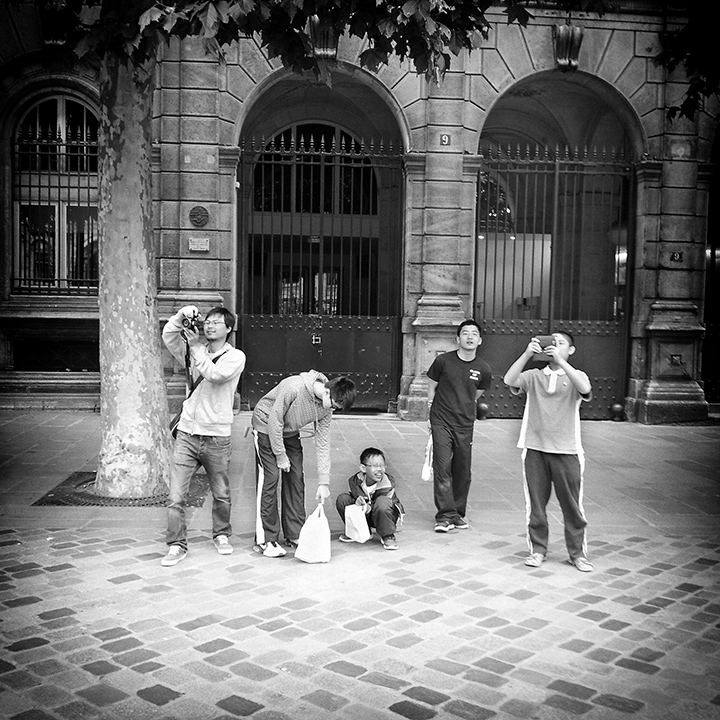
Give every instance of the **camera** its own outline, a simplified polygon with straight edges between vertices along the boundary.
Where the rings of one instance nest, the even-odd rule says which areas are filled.
[[[550,335],[539,335],[534,338],[543,349],[549,346],[553,346],[556,344],[554,336]],[[535,353],[532,358],[537,361],[551,361],[552,358],[548,355],[544,353]]]
[[[200,332],[202,321],[200,316],[198,312],[194,312],[192,316],[183,318],[182,323],[183,327],[191,329],[196,332]]]

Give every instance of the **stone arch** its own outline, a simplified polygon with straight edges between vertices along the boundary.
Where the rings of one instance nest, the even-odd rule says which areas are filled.
[[[300,76],[287,70],[276,71],[256,84],[248,95],[235,121],[232,140],[239,145],[241,137],[270,138],[282,128],[299,120],[322,119],[336,124],[362,139],[394,143],[408,149],[410,141],[410,128],[405,115],[396,98],[376,76],[346,63],[339,63],[332,71],[332,85],[319,82],[312,76]]]
[[[618,91],[603,80],[587,73],[578,72],[569,76],[553,71],[542,71],[521,79],[497,96],[484,120],[481,132],[482,141],[491,136],[496,142],[554,148],[556,146],[582,149],[588,147],[615,149],[641,158],[648,147],[646,133],[634,109]]]

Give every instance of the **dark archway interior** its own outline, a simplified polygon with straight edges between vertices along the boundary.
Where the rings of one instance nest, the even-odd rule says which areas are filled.
[[[547,147],[552,151],[557,147],[583,152],[585,148],[617,152],[641,154],[643,145],[642,134],[637,118],[632,110],[613,88],[594,77],[581,73],[567,74],[546,71],[520,81],[501,96],[489,114],[482,131],[481,147],[494,146]]]
[[[303,78],[290,74],[270,86],[250,111],[243,125],[242,138],[269,139],[280,130],[295,123],[319,121],[339,126],[361,141],[378,143],[383,142],[386,148],[391,142],[396,150],[402,145],[397,120],[387,105],[369,85],[358,80],[353,74],[337,72],[332,75],[332,87],[311,78]]]

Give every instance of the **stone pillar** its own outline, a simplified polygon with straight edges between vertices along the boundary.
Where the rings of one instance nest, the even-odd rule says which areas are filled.
[[[406,162],[409,235],[406,239],[406,283],[403,334],[403,372],[397,412],[403,419],[418,420],[427,418],[427,370],[436,355],[455,348],[456,327],[465,319],[472,316],[474,252],[474,218],[477,169],[473,164],[466,167],[466,139],[462,121],[464,110],[464,86],[462,73],[448,75],[439,87],[429,87],[426,104],[427,146],[424,161]]]
[[[411,330],[414,335],[413,357],[414,365],[412,374],[404,377],[404,392],[401,391],[398,404],[398,414],[401,418],[411,420],[420,420],[428,418],[427,399],[427,370],[437,355],[450,349],[451,336],[455,333],[454,328],[466,318],[459,295],[436,293],[425,293],[417,303],[417,314],[411,324]]]
[[[650,318],[646,326],[649,345],[649,379],[640,384],[638,397],[631,400],[629,416],[640,422],[650,424],[703,420],[707,418],[708,408],[703,392],[696,379],[699,374],[700,343],[704,334],[704,329],[700,322],[697,306],[688,301],[659,301],[652,304]]]
[[[650,424],[701,420],[707,418],[708,406],[698,381],[700,376],[699,362],[701,343],[704,333],[699,310],[702,305],[707,207],[707,182],[698,172],[696,139],[690,131],[677,124],[665,133],[664,161],[640,163],[638,169],[638,241],[635,258],[635,297],[631,335],[631,372],[626,408],[627,419]]]

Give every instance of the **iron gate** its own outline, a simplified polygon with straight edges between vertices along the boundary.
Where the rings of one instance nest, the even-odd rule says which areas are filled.
[[[564,330],[574,335],[577,350],[571,362],[589,375],[593,386],[593,400],[582,408],[583,418],[609,419],[612,405],[625,399],[627,367],[626,348],[627,323],[626,316],[630,294],[630,280],[627,259],[632,252],[633,164],[612,153],[503,149],[488,152],[478,180],[475,302],[477,319],[484,326],[483,356],[493,368],[495,380],[487,399],[493,417],[520,417],[524,400],[511,394],[501,380],[509,365],[522,353],[532,335]]]
[[[240,226],[242,268],[241,317],[242,346],[248,357],[241,388],[242,398],[251,406],[284,376],[311,369],[317,369],[329,376],[344,374],[354,379],[359,391],[356,407],[387,410],[397,399],[399,370],[399,330],[401,198],[401,154],[381,145],[366,146],[331,125],[305,124],[287,129],[268,143],[249,141],[241,148],[240,183],[242,194]]]

